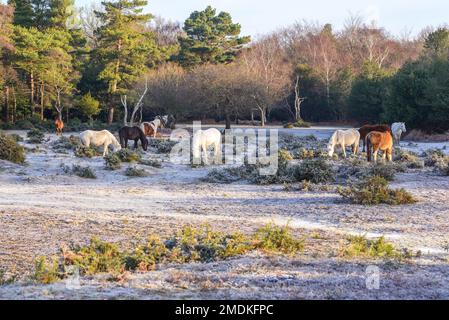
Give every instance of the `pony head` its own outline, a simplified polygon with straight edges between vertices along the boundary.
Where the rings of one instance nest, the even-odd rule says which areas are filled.
[[[401,124],[400,129],[401,127],[401,129],[404,133],[407,132],[405,122],[403,122],[399,124]]]
[[[142,137],[144,138],[141,141],[143,150],[146,151],[147,151],[149,143],[148,144],[148,139],[146,137]]]
[[[118,143],[117,139],[114,139],[112,144],[113,146],[114,153],[115,152],[120,151],[122,147],[121,146],[119,142]]]

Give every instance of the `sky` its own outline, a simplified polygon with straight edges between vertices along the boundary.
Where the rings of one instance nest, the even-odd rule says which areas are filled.
[[[267,33],[301,20],[318,21],[324,23],[332,23],[337,29],[341,27],[347,17],[351,14],[360,14],[369,22],[373,21],[397,35],[409,32],[416,34],[423,28],[430,25],[438,26],[449,22],[449,0],[373,0],[369,1],[357,0],[149,0],[147,11],[171,20],[183,22],[193,10],[202,10],[208,5],[215,7],[219,11],[226,11],[230,13],[234,21],[240,23],[242,27],[242,35],[248,35],[255,36]],[[76,0],[77,5],[83,5],[94,1],[100,4],[101,0]]]

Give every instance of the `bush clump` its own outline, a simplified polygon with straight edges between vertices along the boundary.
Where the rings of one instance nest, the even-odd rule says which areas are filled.
[[[388,186],[388,182],[385,178],[377,176],[373,176],[361,182],[354,184],[347,188],[339,188],[338,193],[345,198],[350,200],[353,204],[372,205],[384,204],[395,205],[412,204],[417,202],[412,195],[402,188],[400,189],[390,189]]]
[[[146,177],[149,175],[147,171],[145,169],[134,167],[128,167],[125,172],[125,175],[129,177]]]
[[[91,147],[87,147],[80,145],[78,145],[75,150],[74,153],[76,157],[84,158],[82,157],[91,158],[96,157],[101,155],[95,148]]]
[[[57,152],[63,152],[68,150],[72,150],[76,151],[77,147],[81,146],[81,142],[79,137],[72,135],[69,137],[63,136],[59,137],[59,139],[55,141],[54,141],[52,146],[54,151]]]
[[[92,179],[96,179],[97,177],[94,170],[91,167],[87,166],[76,165],[72,165],[72,167],[62,164],[61,163],[61,167],[65,174],[73,174],[78,176],[82,178]]]
[[[46,284],[50,284],[55,282],[61,279],[62,277],[58,260],[54,258],[49,263],[44,256],[41,256],[35,259],[35,269],[34,271],[33,280],[39,283]]]
[[[161,161],[155,160],[149,160],[141,159],[139,162],[139,164],[147,166],[149,166],[157,168],[161,168],[162,166],[162,165]]]
[[[18,164],[23,164],[25,161],[25,151],[23,147],[17,143],[17,141],[12,137],[1,132],[0,133],[0,159],[12,162]]]
[[[425,162],[419,158],[419,156],[415,153],[411,152],[401,149],[397,148],[395,151],[395,158],[394,160],[399,162],[405,164],[406,167],[412,169],[420,169],[424,168],[425,164]]]
[[[335,173],[332,167],[325,159],[321,158],[314,159],[307,159],[303,161],[300,165],[296,167],[294,172],[294,176],[297,181],[307,181],[318,184],[319,183],[324,183],[331,182],[335,180]]]
[[[27,132],[28,142],[36,144],[42,143],[45,137],[45,134],[39,129],[33,129]]]
[[[117,156],[119,157],[122,162],[139,162],[141,159],[141,157],[139,153],[126,148],[124,148],[116,152]]]
[[[448,162],[449,164],[449,156],[446,156],[442,150],[440,149],[429,149],[422,154],[425,158],[425,166],[430,167],[434,167],[438,165],[441,165],[441,163]]]
[[[347,239],[347,243],[340,250],[340,255],[346,257],[378,258],[383,259],[395,259],[402,258],[402,253],[394,247],[394,245],[388,242],[386,242],[384,237],[379,237],[381,238],[371,240],[366,238],[366,236],[349,236]]]
[[[286,123],[288,124],[284,125],[284,128],[290,128],[288,129],[297,128],[310,128],[311,126],[311,124],[301,119],[297,121],[292,123]]]
[[[177,144],[177,142],[168,140],[154,139],[149,139],[149,146],[155,148],[156,148],[157,153],[162,154],[166,154],[170,153],[173,147],[173,146]]]
[[[110,154],[104,157],[105,163],[105,168],[108,170],[117,170],[121,168],[122,164],[122,163],[121,159],[117,153],[110,153]]]
[[[271,253],[292,255],[303,250],[305,241],[296,239],[291,235],[289,227],[280,227],[270,224],[258,230],[253,236],[249,237],[239,233],[226,233],[214,231],[205,223],[198,228],[187,226],[168,239],[164,240],[154,235],[149,236],[146,242],[128,250],[120,250],[116,244],[105,242],[93,237],[87,246],[72,246],[62,250],[62,265],[58,266],[57,261],[53,260],[51,265],[46,265],[45,258],[41,258],[36,266],[37,279],[45,283],[53,282],[66,274],[57,272],[67,266],[78,266],[81,275],[93,275],[99,273],[106,273],[119,274],[125,271],[147,271],[154,270],[157,264],[172,263],[207,262],[217,261],[244,254],[250,251],[259,250]]]

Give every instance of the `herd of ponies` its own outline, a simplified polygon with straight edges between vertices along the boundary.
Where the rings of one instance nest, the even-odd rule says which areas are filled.
[[[358,154],[361,140],[363,144],[363,151],[366,151],[368,162],[372,161],[377,162],[378,152],[383,151],[383,160],[392,161],[393,149],[395,145],[399,145],[402,133],[406,133],[406,127],[404,122],[397,122],[390,126],[386,125],[365,125],[358,129],[338,130],[334,132],[329,141],[328,148],[328,154],[330,158],[334,155],[336,147],[341,147],[343,155],[346,159],[346,147],[352,147],[353,154]],[[148,147],[148,142],[147,137],[156,138],[159,128],[165,128],[168,124],[170,116],[165,115],[163,116],[156,116],[154,120],[149,122],[144,122],[139,126],[124,126],[118,131],[120,143],[113,134],[107,130],[98,131],[88,130],[80,133],[80,139],[83,146],[88,147],[93,146],[98,147],[103,146],[103,156],[108,155],[109,145],[115,151],[128,147],[128,140],[134,140],[134,149],[137,149],[139,139],[144,152]],[[206,130],[197,130],[192,140],[192,152],[194,157],[200,158],[202,153],[205,152],[205,160],[207,163],[207,149],[213,145],[214,155],[216,157],[221,155],[221,150],[222,136],[219,130],[214,128]],[[63,125],[57,119],[55,122],[57,133],[61,134]]]

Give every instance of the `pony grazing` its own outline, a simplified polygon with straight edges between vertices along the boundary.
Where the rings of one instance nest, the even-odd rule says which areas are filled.
[[[193,136],[192,143],[192,153],[194,159],[201,159],[202,150],[205,154],[204,160],[206,164],[208,160],[207,158],[208,150],[209,146],[214,146],[214,153],[215,163],[221,163],[221,145],[222,139],[220,131],[214,128],[206,130],[199,130],[195,131]]]
[[[134,148],[137,149],[138,147],[138,139],[139,141],[140,139],[143,150],[146,151],[148,147],[148,141],[143,131],[138,127],[130,127],[124,126],[126,127],[122,127],[119,131],[120,143],[122,148],[127,148],[128,144],[128,140],[134,140]]]
[[[358,130],[354,129],[350,129],[348,130],[337,130],[332,136],[329,142],[328,146],[329,156],[332,157],[335,151],[335,147],[338,145],[342,147],[344,157],[346,158],[346,146],[353,146],[353,154],[357,154],[359,150],[360,134]]]
[[[365,143],[367,147],[367,160],[371,163],[371,151],[373,152],[374,158],[374,162],[377,162],[377,155],[379,150],[383,151],[383,161],[387,158],[389,162],[392,162],[393,144],[393,139],[391,133],[387,132],[383,132],[373,131],[368,134],[365,139],[366,139]]]
[[[394,123],[391,125],[391,129],[394,141],[394,144],[399,146],[402,134],[403,133],[407,132],[406,127],[404,122],[396,122],[398,123]]]
[[[363,151],[365,151],[366,150],[365,139],[368,134],[373,131],[382,132],[387,132],[391,133],[391,128],[387,125],[364,125],[358,130],[360,134],[360,137],[363,143]]]
[[[56,131],[57,135],[61,135],[64,127],[64,124],[62,120],[58,118],[56,118],[54,123],[56,128]]]
[[[88,147],[92,145],[99,146],[103,145],[104,150],[103,152],[103,156],[107,156],[109,146],[112,145],[115,152],[121,149],[121,146],[113,134],[107,130],[97,131],[88,130],[80,133],[80,139],[83,146]]]

